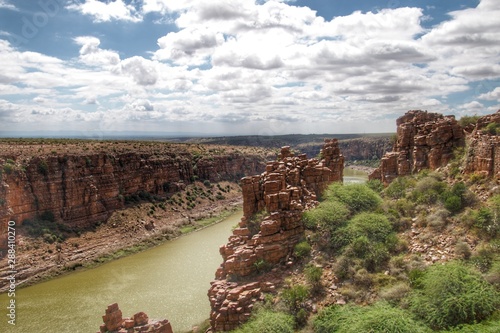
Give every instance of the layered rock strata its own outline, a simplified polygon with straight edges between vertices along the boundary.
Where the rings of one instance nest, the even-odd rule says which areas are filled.
[[[496,133],[500,133],[500,122],[500,110],[493,114],[482,117],[478,120],[474,129],[468,137],[468,147],[466,154],[464,172],[467,173],[478,173],[490,177],[500,178],[500,136]]]
[[[453,116],[446,116],[436,113],[430,113],[426,111],[414,110],[407,112],[405,115],[397,119],[397,135],[392,152],[386,153],[381,160],[380,167],[373,172],[368,178],[381,180],[384,184],[388,184],[397,177],[408,175],[418,172],[424,169],[436,169],[447,164],[453,157],[453,153],[456,147],[464,146],[465,136],[463,129],[458,123]]]
[[[291,152],[289,147],[283,147],[277,161],[268,163],[265,172],[257,176],[243,178],[241,182],[243,194],[243,205],[244,215],[227,244],[220,247],[223,262],[216,273],[216,280],[212,282],[208,294],[212,309],[210,316],[212,331],[231,331],[248,320],[254,303],[262,297],[262,292],[272,291],[274,286],[268,282],[260,282],[248,277],[255,276],[261,266],[275,265],[291,257],[294,247],[304,235],[304,226],[301,220],[303,211],[317,204],[317,197],[332,181],[342,181],[344,159],[339,150],[337,140],[326,140],[322,152],[323,160],[307,159],[305,154],[295,157]],[[267,216],[261,221],[256,220],[256,213],[267,212]],[[247,282],[236,282],[243,280]]]
[[[96,333],[136,333],[140,332],[149,333],[173,333],[171,325],[169,321],[165,319],[163,320],[150,320],[144,312],[140,312],[129,318],[123,318],[122,313],[117,303],[115,303],[108,306],[103,317],[104,324],[100,326],[100,331]]]
[[[0,229],[5,228],[9,220],[14,220],[18,226],[25,219],[32,218],[49,211],[58,223],[62,223],[74,230],[84,230],[108,219],[113,211],[124,207],[127,196],[147,193],[149,195],[167,195],[177,192],[195,179],[208,180],[215,182],[226,180],[236,181],[245,175],[263,171],[265,167],[265,159],[261,156],[244,155],[240,153],[221,153],[208,156],[196,155],[186,151],[172,149],[170,152],[159,154],[140,152],[133,152],[117,154],[104,152],[85,155],[36,156],[22,161],[14,156],[0,156],[0,167],[4,172],[0,174]],[[5,248],[5,240],[2,236],[0,251]]]

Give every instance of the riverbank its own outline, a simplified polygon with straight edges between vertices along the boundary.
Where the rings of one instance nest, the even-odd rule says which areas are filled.
[[[195,195],[196,191],[201,192],[202,184],[197,183],[187,186],[185,190],[161,203],[143,202],[121,210],[115,211],[109,219],[94,230],[85,232],[79,236],[75,235],[60,242],[49,243],[42,238],[32,238],[23,227],[18,228],[17,239],[16,268],[17,272],[16,281],[18,288],[28,286],[79,270],[92,268],[107,262],[145,250],[194,231],[214,224],[223,220],[241,206],[241,190],[238,184],[227,182],[222,182],[212,185],[212,191],[222,193],[217,195],[217,199]],[[7,291],[6,277],[10,274],[6,258],[0,261],[0,292]]]

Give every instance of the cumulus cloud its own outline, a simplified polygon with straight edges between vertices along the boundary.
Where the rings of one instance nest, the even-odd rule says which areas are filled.
[[[171,60],[179,64],[186,64],[197,65],[205,63],[215,47],[222,45],[224,41],[224,37],[222,33],[211,30],[209,27],[195,27],[184,29],[178,32],[172,32],[163,37],[158,40],[159,50],[154,53],[154,58],[160,60]]]
[[[494,90],[480,95],[479,97],[478,95],[478,99],[484,100],[495,101],[495,100],[499,102],[500,102],[500,87],[496,87]]]
[[[136,83],[142,86],[154,85],[158,79],[158,75],[155,64],[150,60],[137,56],[133,56],[135,57],[128,58],[122,61],[119,65],[118,69],[120,72],[133,78]]]
[[[326,20],[310,8],[296,6],[293,1],[218,0],[211,1],[197,0],[112,0],[106,1],[86,0],[70,4],[70,9],[92,17],[97,22],[119,21],[133,23],[145,19],[166,19],[177,28],[156,39],[158,47],[149,52],[121,58],[117,51],[104,48],[99,38],[88,36],[75,37],[74,41],[79,47],[78,58],[66,61],[34,52],[22,52],[0,38],[0,62],[4,66],[0,78],[0,98],[11,95],[28,96],[27,102],[5,106],[19,120],[62,119],[63,115],[80,122],[100,122],[102,129],[118,127],[122,124],[135,124],[139,120],[148,121],[148,129],[161,129],[168,124],[189,122],[219,124],[221,130],[237,131],[250,123],[269,134],[285,131],[347,131],[368,119],[380,120],[380,125],[394,124],[394,119],[407,109],[424,108],[437,112],[488,109],[493,102],[500,102],[500,91],[496,80],[500,75],[500,51],[499,6],[496,0],[482,0],[477,7],[451,12],[448,20],[426,30],[421,23],[426,20],[425,9],[407,7],[383,9],[376,12],[356,12]],[[468,92],[461,105],[447,100],[447,95]],[[475,90],[482,82],[490,82],[489,86]]]
[[[134,6],[125,4],[122,0],[114,0],[106,2],[102,2],[97,0],[86,0],[82,3],[74,3],[67,6],[67,9],[80,12],[81,14],[92,16],[95,22],[107,22],[115,20],[123,21],[136,22],[142,21],[142,15]]]
[[[98,66],[115,65],[119,63],[120,59],[119,55],[116,52],[99,48],[100,42],[98,38],[90,36],[81,36],[74,39],[75,43],[81,46],[79,53],[80,53],[80,60],[87,65],[92,66]]]

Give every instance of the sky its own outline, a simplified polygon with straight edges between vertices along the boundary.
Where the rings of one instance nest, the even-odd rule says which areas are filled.
[[[286,134],[395,132],[395,120],[409,110],[419,109],[457,116],[490,114],[500,109],[500,0],[384,0],[287,0],[0,0],[0,136],[8,136],[57,132],[92,137],[110,133],[141,133],[217,135],[281,135]]]

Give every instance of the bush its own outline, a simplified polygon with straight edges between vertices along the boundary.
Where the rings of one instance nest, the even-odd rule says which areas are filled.
[[[388,219],[384,215],[373,213],[362,213],[357,215],[349,221],[348,225],[335,231],[332,235],[331,240],[333,248],[344,253],[347,258],[353,259],[355,258],[362,259],[361,263],[363,267],[372,272],[377,271],[385,264],[390,257],[389,250],[395,247],[394,242],[398,240],[393,231],[392,226]]]
[[[323,201],[315,208],[308,211],[304,212],[303,216],[303,220],[305,224],[309,229],[313,229],[319,225],[327,228],[331,230],[335,229],[346,222],[349,215],[349,211],[347,207],[343,204],[339,202],[333,201]]]
[[[409,186],[409,183],[408,178],[404,177],[399,177],[390,183],[388,187],[384,190],[384,194],[390,198],[395,199],[399,199],[404,198],[406,194],[406,190]]]
[[[482,130],[484,134],[485,133],[492,135],[496,135],[500,134],[500,124],[493,122],[491,123],[490,123]]]
[[[498,333],[499,331],[500,324],[500,320],[496,319],[498,320],[491,320],[486,322],[478,323],[480,324],[461,325],[458,327],[445,332],[450,333]]]
[[[383,301],[371,306],[362,307],[353,305],[339,306],[330,306],[321,312],[314,321],[314,331],[317,333],[358,333],[362,332],[379,333],[420,333],[429,332],[430,330],[420,323],[412,319],[410,314],[401,309],[392,307]]]
[[[485,281],[480,275],[471,269],[457,262],[451,262],[444,265],[436,265],[432,266],[425,272],[421,278],[421,289],[414,290],[410,296],[410,308],[417,316],[425,321],[434,329],[441,329],[453,327],[462,324],[472,323],[488,318],[495,310],[499,303],[499,295],[492,286]]]
[[[303,306],[303,304],[309,295],[309,291],[307,287],[301,284],[297,284],[284,289],[282,292],[282,298],[289,310],[292,315],[296,315]]]
[[[239,329],[233,331],[233,333],[294,333],[294,318],[290,315],[285,313],[279,312],[275,312],[270,310],[264,309],[260,309],[256,313],[252,315],[251,319],[246,323],[242,325]]]
[[[380,180],[376,179],[371,179],[366,182],[366,186],[367,186],[372,190],[377,193],[381,193],[384,189],[384,185],[383,184]]]
[[[339,183],[333,183],[325,192],[325,198],[332,199],[335,201],[339,201],[347,206],[352,213],[364,212],[369,211],[373,211],[379,207],[382,202],[380,196],[364,184],[359,184],[343,185]]]
[[[305,257],[309,255],[311,251],[311,245],[306,241],[302,241],[295,245],[294,249],[294,253],[296,257],[301,258]]]
[[[43,160],[38,163],[38,172],[43,175],[48,175],[48,165],[46,161]]]
[[[321,267],[318,267],[311,264],[310,264],[305,268],[304,273],[307,281],[315,288],[319,287],[321,283],[320,284],[323,271]]]
[[[472,116],[470,116],[464,115],[466,116],[462,116],[458,121],[458,124],[459,122],[460,126],[465,127],[469,125],[475,125],[480,117],[476,115]]]
[[[442,193],[446,190],[447,186],[445,183],[432,176],[425,176],[417,182],[415,188],[411,194],[411,199],[419,204],[425,204],[427,205],[436,203]]]

